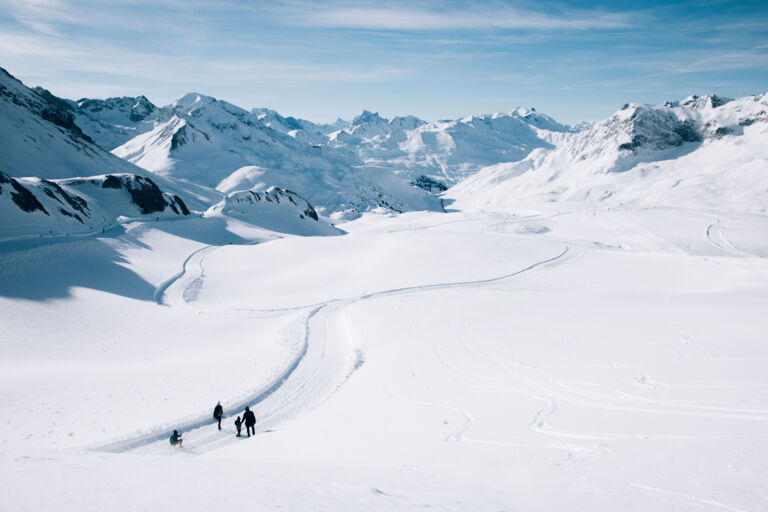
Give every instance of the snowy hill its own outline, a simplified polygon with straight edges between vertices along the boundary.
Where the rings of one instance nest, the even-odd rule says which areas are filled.
[[[388,173],[358,169],[359,159],[352,152],[309,143],[307,137],[297,137],[271,128],[262,122],[265,117],[263,112],[250,113],[229,103],[196,93],[189,93],[170,106],[172,114],[166,122],[156,122],[154,129],[138,136],[114,150],[114,154],[158,174],[212,187],[226,186],[226,191],[247,190],[257,186],[262,190],[273,186],[296,191],[326,213],[343,212],[353,215],[372,208],[383,207],[399,211],[419,209],[439,209],[439,201],[430,194]],[[283,128],[294,126],[283,118],[280,122]],[[310,126],[295,120],[296,126]],[[270,123],[277,122],[273,115]]]
[[[491,165],[448,192],[459,208],[504,208],[525,202],[574,200],[620,204],[662,205],[687,204],[694,206],[747,209],[763,211],[768,203],[768,175],[765,171],[768,160],[768,94],[731,100],[716,96],[690,97],[680,102],[668,102],[659,106],[627,104],[607,119],[580,132],[567,134],[550,149],[538,149],[519,162]]]
[[[319,218],[315,210],[309,202],[294,192],[276,187],[271,187],[265,190],[240,190],[227,194],[221,202],[213,206],[205,213],[205,217],[220,216],[226,216],[252,223],[273,231],[307,236],[340,234],[341,231],[333,227],[326,221]]]
[[[191,214],[181,197],[163,191],[149,178],[127,174],[106,175],[83,178],[52,180],[37,178],[13,178],[0,171],[0,239],[48,234],[58,235],[97,232],[116,223],[120,217],[135,218],[144,216],[161,217],[185,216]]]

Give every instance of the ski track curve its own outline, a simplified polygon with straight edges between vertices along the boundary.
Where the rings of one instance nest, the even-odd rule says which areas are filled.
[[[716,222],[708,224],[706,231],[706,237],[712,245],[730,255],[734,256],[750,258],[759,258],[760,256],[743,250],[736,247],[727,240],[723,233],[723,228],[726,228],[730,220],[726,218],[717,218]]]
[[[189,254],[183,262],[181,270],[176,274],[170,278],[162,282],[156,289],[154,293],[154,299],[158,305],[167,305],[164,301],[165,296],[169,288],[173,285],[180,279],[186,275],[187,271],[187,267],[192,259],[201,253],[208,252],[216,248],[216,246],[205,246],[198,249]]]
[[[303,339],[297,352],[275,379],[260,388],[228,401],[224,419],[227,423],[249,405],[256,416],[259,433],[269,432],[286,420],[293,418],[299,413],[316,407],[329,398],[363,363],[363,355],[347,340],[330,343],[328,337],[328,319],[348,306],[365,300],[452,288],[483,286],[512,278],[539,268],[557,263],[562,264],[580,256],[581,252],[566,246],[559,254],[533,263],[513,272],[490,278],[411,286],[379,291],[344,299],[333,299],[320,303],[287,308],[248,310],[252,315],[307,311],[303,319]],[[210,414],[206,411],[141,431],[92,447],[94,451],[121,453],[132,451],[143,453],[167,453],[168,439],[171,430],[177,429],[183,433],[185,441],[184,449],[193,453],[202,453],[240,441],[228,431],[225,436],[214,427],[215,422]],[[186,257],[179,272],[158,286],[154,295],[157,304],[172,307],[191,307],[186,299],[196,294],[186,292],[193,285],[199,286],[204,272],[203,263],[207,254],[223,246],[205,246],[194,251]],[[452,439],[458,441],[473,421],[469,420]]]

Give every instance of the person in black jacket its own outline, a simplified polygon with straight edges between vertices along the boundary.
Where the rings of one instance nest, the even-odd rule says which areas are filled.
[[[247,406],[243,416],[243,420],[246,426],[246,428],[249,438],[251,435],[251,431],[252,429],[255,436],[255,427],[256,421],[254,413]]]
[[[213,416],[218,422],[218,430],[221,430],[221,422],[223,415],[223,408],[220,402],[220,400],[215,407],[214,409]]]
[[[237,416],[237,417],[234,423],[236,427],[237,431],[237,433],[236,437],[241,437],[241,432],[242,422],[240,416]]]

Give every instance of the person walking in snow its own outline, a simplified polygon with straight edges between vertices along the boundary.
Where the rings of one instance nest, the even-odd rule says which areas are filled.
[[[247,433],[249,438],[251,435],[251,430],[253,431],[253,435],[255,435],[255,427],[256,421],[254,413],[247,406],[243,415],[243,420],[246,426]]]
[[[182,445],[182,435],[176,430],[175,429],[170,437],[170,444],[173,446],[177,445],[180,446]]]
[[[213,415],[214,419],[216,419],[218,423],[218,430],[221,430],[221,423],[223,416],[223,408],[220,402],[220,400],[215,407],[214,410]]]
[[[234,423],[236,427],[237,431],[237,433],[236,437],[241,437],[241,432],[242,422],[240,416],[237,416],[237,417]]]

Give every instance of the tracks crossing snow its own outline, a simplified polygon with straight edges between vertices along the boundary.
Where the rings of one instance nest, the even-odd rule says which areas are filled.
[[[306,310],[303,320],[303,338],[295,355],[278,376],[266,385],[227,402],[228,412],[239,413],[246,405],[250,406],[257,418],[258,433],[268,431],[285,421],[324,402],[362,365],[362,355],[345,336],[329,336],[328,319],[349,305],[371,299],[451,288],[482,286],[502,281],[556,263],[562,264],[571,257],[577,257],[578,253],[566,246],[558,255],[538,261],[514,272],[486,279],[439,283],[384,290],[344,299],[336,299],[317,304],[280,309],[253,311],[249,314],[276,314]],[[98,451],[156,453],[166,449],[169,432],[173,429],[180,429],[185,435],[185,446],[199,454],[238,441],[233,435],[218,432],[208,411],[181,418],[172,424],[161,425],[94,447]],[[154,297],[157,302],[172,307],[192,307],[204,275],[203,261],[217,246],[206,246],[192,252],[183,262],[181,271],[159,285]],[[231,422],[232,415],[224,419],[227,423]],[[460,432],[454,440],[459,441],[462,437]]]

